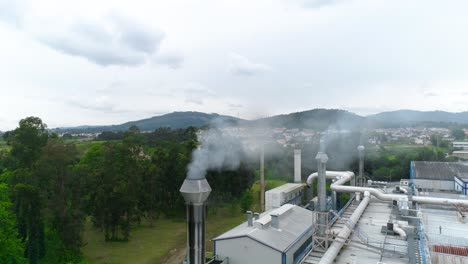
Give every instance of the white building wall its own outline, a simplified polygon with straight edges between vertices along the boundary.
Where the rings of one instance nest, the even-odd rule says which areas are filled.
[[[229,257],[229,264],[282,264],[282,254],[278,251],[275,250],[247,237],[238,237],[240,238],[235,238],[215,241],[216,245],[216,255],[222,258]]]
[[[293,264],[294,258],[294,254],[307,240],[307,239],[311,238],[312,234],[312,230],[311,230],[307,232],[307,235],[304,235],[299,242],[298,242],[286,252],[286,263],[289,264]]]
[[[418,179],[414,179],[414,183],[416,187],[416,188],[429,189],[439,190],[454,191],[454,181],[446,181],[436,180]]]

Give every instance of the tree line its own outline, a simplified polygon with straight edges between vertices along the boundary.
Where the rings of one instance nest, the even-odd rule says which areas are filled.
[[[4,138],[12,150],[0,153],[0,263],[78,263],[83,260],[80,249],[83,245],[82,234],[85,222],[90,219],[95,228],[102,230],[104,241],[128,241],[131,237],[131,228],[143,221],[148,221],[153,225],[159,217],[182,217],[184,213],[184,201],[178,191],[186,175],[192,152],[198,145],[196,128],[191,127],[184,129],[161,128],[151,133],[141,133],[137,127],[131,127],[128,131],[119,134],[119,139],[106,141],[102,144],[94,144],[80,157],[75,144],[48,132],[47,126],[38,117],[29,117],[20,121],[16,129],[4,134]],[[207,176],[213,189],[213,203],[239,198],[252,182],[254,173],[250,165],[242,164],[239,169],[233,170],[210,171]]]

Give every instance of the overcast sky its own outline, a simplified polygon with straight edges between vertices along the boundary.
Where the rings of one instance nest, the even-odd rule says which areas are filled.
[[[341,108],[360,114],[399,109],[467,111],[468,104],[468,1],[411,0],[232,0],[82,1],[24,1],[0,0],[0,130],[13,129],[21,118],[32,115],[41,117],[50,127],[80,125],[115,124],[176,111],[202,111],[251,118],[318,108]]]

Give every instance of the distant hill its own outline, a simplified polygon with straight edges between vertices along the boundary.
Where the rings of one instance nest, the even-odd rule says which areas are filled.
[[[406,126],[447,127],[455,123],[468,125],[468,112],[454,113],[439,111],[429,111],[401,110],[381,113],[364,117],[344,110],[334,109],[315,109],[306,111],[280,115],[249,121],[230,116],[215,114],[210,114],[199,112],[175,112],[163,115],[116,125],[104,126],[83,126],[52,129],[56,132],[85,133],[97,133],[105,131],[125,131],[134,124],[143,131],[152,131],[160,127],[181,128],[185,128],[190,126],[199,127],[214,125],[225,125],[232,126],[241,125],[294,128],[321,130],[330,129],[343,129],[354,130],[366,127],[371,128],[399,127]]]
[[[332,109],[314,109],[307,111],[299,112],[283,115],[279,115],[254,121],[254,124],[273,127],[302,128],[320,130],[324,130],[328,128],[335,129],[357,129],[366,123],[366,118],[344,110]]]
[[[207,126],[212,124],[225,125],[236,125],[247,121],[234,117],[216,114],[210,114],[198,112],[175,112],[163,115],[151,117],[151,118],[128,122],[119,125],[101,126],[84,126],[61,128],[54,129],[55,132],[84,133],[96,133],[106,131],[124,131],[134,125],[138,127],[142,131],[152,131],[161,127],[169,127],[174,129],[181,128],[186,128],[190,126],[199,127]]]
[[[384,112],[373,115],[367,116],[367,117],[371,122],[379,124],[378,126],[406,126],[422,124],[426,124],[445,123],[445,124],[449,123],[468,124],[468,112],[464,112],[454,113],[442,111],[426,111],[404,110],[398,110],[396,111]]]

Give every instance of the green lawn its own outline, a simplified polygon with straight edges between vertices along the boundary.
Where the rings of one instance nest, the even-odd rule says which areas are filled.
[[[156,222],[153,228],[147,224],[143,224],[139,227],[135,227],[131,232],[131,237],[129,242],[105,242],[103,233],[93,228],[90,222],[87,223],[84,234],[84,243],[88,243],[82,249],[84,255],[87,260],[94,264],[152,264],[161,263],[163,258],[176,249],[182,253],[186,244],[186,224],[185,219],[172,220],[166,219],[161,219]],[[244,221],[244,215],[237,209],[233,216],[232,209],[218,209],[215,215],[209,214],[207,218],[206,249],[208,253],[213,251],[211,239],[237,225]]]

